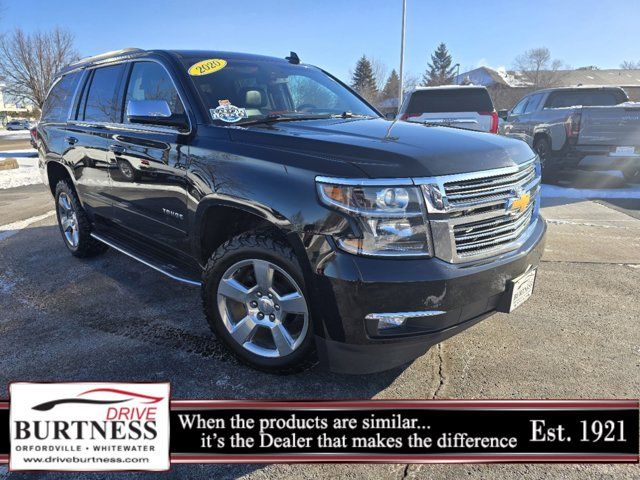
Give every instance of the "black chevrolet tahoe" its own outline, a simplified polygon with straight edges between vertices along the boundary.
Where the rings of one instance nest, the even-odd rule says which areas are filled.
[[[205,315],[216,335],[240,360],[256,368],[277,373],[295,372],[321,361],[337,372],[366,373],[387,370],[417,358],[432,346],[499,311],[510,312],[531,295],[547,226],[540,215],[540,165],[527,143],[486,133],[386,120],[354,91],[320,68],[303,64],[293,52],[287,59],[213,51],[151,51],[128,49],[84,59],[63,71],[50,90],[38,128],[39,162],[43,179],[54,195],[59,226],[65,245],[76,258],[97,255],[111,247],[180,282],[201,287]]]

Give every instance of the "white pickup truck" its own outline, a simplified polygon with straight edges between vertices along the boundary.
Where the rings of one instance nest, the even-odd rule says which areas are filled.
[[[638,180],[640,176],[640,103],[631,103],[621,87],[568,87],[547,89],[534,92],[524,97],[509,111],[502,110],[498,113],[504,121],[500,130],[504,135],[524,140],[538,153],[543,164],[543,174],[549,175],[563,169],[620,170],[628,181]]]

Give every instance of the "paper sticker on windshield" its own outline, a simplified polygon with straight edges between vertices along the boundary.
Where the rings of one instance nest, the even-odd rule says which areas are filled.
[[[233,123],[245,118],[247,118],[246,110],[243,108],[237,107],[231,104],[229,100],[219,100],[219,106],[214,109],[210,109],[210,114],[214,120],[220,120],[229,123]]]
[[[206,75],[216,72],[222,69],[227,65],[227,61],[223,59],[208,59],[199,62],[191,66],[188,70],[189,75],[193,76],[197,76]]]

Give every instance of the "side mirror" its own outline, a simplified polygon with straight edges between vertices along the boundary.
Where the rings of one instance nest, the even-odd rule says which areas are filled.
[[[189,127],[186,115],[182,114],[172,114],[171,110],[168,104],[165,100],[131,100],[127,102],[126,114],[129,122],[133,123],[151,125],[175,127],[181,130],[187,130]]]
[[[396,114],[392,112],[389,112],[384,115],[384,117],[388,120],[395,120],[396,118]]]
[[[498,116],[502,119],[506,121],[508,117],[509,113],[509,110],[505,110],[499,110],[498,112]]]

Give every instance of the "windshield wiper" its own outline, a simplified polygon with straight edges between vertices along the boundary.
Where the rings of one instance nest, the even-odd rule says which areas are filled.
[[[349,111],[345,111],[344,113],[331,115],[331,118],[345,118],[343,119],[352,118],[374,118],[373,116],[364,114],[355,114]]]
[[[276,114],[270,114],[266,116],[258,119],[235,123],[239,125],[247,126],[245,125],[266,124],[274,123],[278,122],[310,120],[333,118],[331,115],[302,115],[296,116]]]

